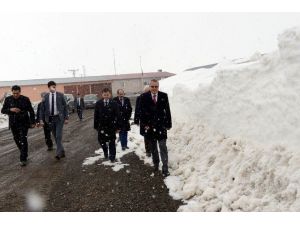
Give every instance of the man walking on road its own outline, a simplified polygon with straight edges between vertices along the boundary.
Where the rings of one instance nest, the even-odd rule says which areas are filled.
[[[48,151],[52,151],[53,149],[53,142],[51,138],[51,128],[49,124],[45,121],[45,118],[40,118],[41,109],[42,105],[42,103],[45,99],[46,92],[42,92],[41,95],[42,101],[38,104],[36,116],[36,122],[39,128],[40,126],[40,120],[43,120],[44,125],[43,126],[44,133],[45,139],[46,144],[48,148],[47,149]]]
[[[116,152],[116,146],[115,142],[116,138],[116,132],[120,132],[120,123],[119,110],[118,106],[116,102],[111,100],[111,91],[107,88],[102,89],[102,99],[97,102],[95,106],[94,117],[94,127],[98,132],[98,140],[103,150],[105,158],[110,158],[111,162],[115,162]],[[109,151],[109,156],[108,154]]]
[[[130,99],[124,96],[125,94],[123,89],[118,89],[117,92],[118,97],[115,97],[113,100],[117,103],[119,107],[120,117],[120,121],[121,129],[119,133],[120,143],[121,141],[121,146],[123,151],[130,148],[127,146],[128,140],[128,132],[130,129],[130,125],[129,121],[131,117],[132,109],[130,101]]]
[[[83,116],[81,115],[83,115],[83,111],[85,107],[84,102],[83,96],[82,98],[79,92],[74,100],[74,104],[75,108],[77,111],[78,116],[80,121],[82,121]]]
[[[40,117],[40,124],[44,126],[43,117],[46,123],[49,123],[57,146],[56,150],[56,154],[55,158],[58,160],[65,157],[65,151],[62,142],[63,128],[64,124],[68,123],[69,116],[66,102],[64,96],[64,94],[56,91],[56,84],[53,80],[48,82],[49,93],[46,94],[41,106],[40,114],[39,119]]]
[[[28,146],[27,137],[29,128],[35,128],[35,117],[33,108],[29,98],[25,96],[21,95],[21,87],[16,85],[12,87],[12,96],[6,97],[1,113],[9,115],[9,127],[11,130],[16,144],[20,151],[20,166],[26,166],[27,162],[28,154]]]
[[[145,93],[141,96],[140,105],[141,109],[140,110],[141,113],[140,118],[140,125],[142,133],[149,142],[149,146],[151,150],[154,167],[154,172],[158,171],[159,167],[159,157],[157,145],[158,144],[160,149],[160,153],[162,164],[162,172],[165,177],[169,175],[168,166],[168,153],[166,144],[167,136],[167,130],[171,129],[172,125],[171,114],[169,105],[168,94],[159,91],[159,82],[153,78],[150,83],[150,92]]]

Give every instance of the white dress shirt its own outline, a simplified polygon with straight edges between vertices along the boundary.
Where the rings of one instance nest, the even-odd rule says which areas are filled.
[[[78,99],[78,106],[80,106],[80,96]]]
[[[49,102],[50,112],[51,114],[52,104],[52,94],[54,94],[54,115],[58,115],[57,107],[56,98],[56,92],[52,93],[53,92],[50,92],[49,97]]]

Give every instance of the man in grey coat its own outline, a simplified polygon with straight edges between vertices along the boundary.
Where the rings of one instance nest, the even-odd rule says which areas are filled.
[[[41,106],[40,114],[40,118],[44,118],[46,123],[48,123],[51,128],[57,146],[55,159],[59,160],[65,157],[65,152],[62,143],[63,126],[68,123],[69,116],[67,106],[67,104],[64,97],[64,93],[56,92],[56,84],[53,80],[48,82],[49,93],[46,94]],[[39,125],[43,125],[43,121],[41,120]]]

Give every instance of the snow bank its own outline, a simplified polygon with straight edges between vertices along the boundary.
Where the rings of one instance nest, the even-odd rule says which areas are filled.
[[[165,181],[170,190],[170,194],[175,198],[184,200],[187,204],[181,207],[178,211],[300,211],[300,205],[300,80],[300,28],[292,28],[278,36],[279,47],[278,51],[263,56],[256,54],[242,63],[237,61],[217,66],[211,69],[203,69],[191,72],[185,72],[161,82],[161,90],[169,93],[174,126],[169,133],[168,145],[171,174]]]

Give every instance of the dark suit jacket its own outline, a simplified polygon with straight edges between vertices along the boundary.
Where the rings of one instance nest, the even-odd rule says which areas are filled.
[[[158,91],[157,102],[156,104],[153,102],[151,92],[148,92],[141,95],[140,106],[140,131],[141,135],[144,135],[149,138],[154,138],[160,140],[167,139],[167,129],[171,129],[172,125],[171,114],[169,104],[168,96],[166,93]],[[146,133],[145,127],[150,126],[150,128]]]
[[[94,117],[94,127],[98,132],[101,141],[107,141],[111,140],[116,139],[116,130],[121,128],[120,121],[120,117],[119,110],[118,106],[116,102],[110,99],[109,102],[108,106],[104,106],[104,102],[102,99],[98,101],[97,102],[95,106]]]
[[[85,109],[84,101],[83,97],[80,97],[80,108],[81,110]],[[77,100],[77,96],[74,100],[74,105],[75,109],[77,109],[78,101]]]
[[[10,96],[5,99],[3,107],[1,111],[2,114],[7,114],[9,117],[9,127],[15,127],[19,128],[23,127],[30,128],[31,124],[35,124],[35,117],[33,108],[29,98],[25,96],[21,95],[18,99],[14,99],[13,96]],[[18,108],[22,111],[18,113],[12,112],[10,110],[11,108]]]
[[[123,97],[124,99],[124,103],[122,107],[122,103],[119,99],[119,97],[115,97],[113,100],[118,104],[119,108],[120,116],[120,120],[121,130],[129,131],[130,129],[130,125],[129,121],[131,117],[132,109],[132,107],[129,98],[125,97]]]
[[[61,121],[67,120],[69,117],[68,109],[67,108],[67,104],[64,97],[64,94],[59,92],[56,92],[56,102],[58,114]],[[49,94],[51,93],[47,93],[45,96],[43,101],[42,102],[39,118],[45,118],[45,120],[48,124],[49,123],[50,111],[49,98]]]
[[[134,122],[135,124],[139,124],[140,120],[140,103],[141,95],[137,97],[136,102],[135,109],[134,118]]]

